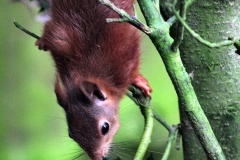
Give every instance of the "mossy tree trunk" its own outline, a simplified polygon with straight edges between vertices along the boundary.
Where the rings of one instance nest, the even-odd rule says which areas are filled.
[[[188,73],[193,73],[194,75],[192,83],[200,103],[209,120],[211,125],[227,159],[236,160],[240,158],[240,76],[240,56],[236,53],[236,49],[234,46],[218,48],[209,48],[201,44],[186,32],[180,48],[181,53],[181,57]],[[190,6],[187,12],[187,22],[193,30],[200,34],[203,38],[212,42],[217,42],[228,39],[229,37],[240,38],[240,0],[199,0]],[[180,109],[183,137],[184,157],[186,160],[207,159],[203,150],[186,116],[180,105]]]

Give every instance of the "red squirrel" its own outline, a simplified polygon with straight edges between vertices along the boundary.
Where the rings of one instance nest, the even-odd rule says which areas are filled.
[[[140,56],[139,45],[140,37],[136,28],[127,23],[107,23],[105,18],[120,18],[117,14],[96,0],[51,0],[51,19],[45,24],[43,34],[36,43],[40,50],[50,51],[56,66],[57,72],[55,87],[56,96],[59,104],[65,110],[69,131],[69,136],[78,143],[81,148],[86,152],[91,159],[96,160],[100,160],[107,155],[111,142],[119,127],[118,111],[119,107],[119,102],[131,84],[132,84],[142,89],[146,96],[150,96],[151,89],[148,84],[147,80],[140,75],[139,70],[139,60]],[[135,0],[111,0],[115,5],[129,13],[130,15],[134,14],[132,6]]]

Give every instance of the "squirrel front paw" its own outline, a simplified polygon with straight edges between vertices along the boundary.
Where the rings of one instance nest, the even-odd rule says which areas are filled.
[[[149,85],[148,81],[140,74],[138,74],[134,79],[132,83],[134,85],[140,88],[144,92],[145,96],[150,97],[151,97],[151,94],[152,90],[150,86]]]

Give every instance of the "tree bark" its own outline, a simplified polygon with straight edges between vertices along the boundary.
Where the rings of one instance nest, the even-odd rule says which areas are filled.
[[[240,157],[240,108],[240,57],[237,53],[237,49],[233,46],[218,48],[209,48],[200,43],[186,32],[185,33],[184,39],[180,47],[181,57],[188,73],[193,73],[192,83],[200,103],[204,111],[207,116],[217,138],[227,159],[236,160]],[[232,37],[239,39],[240,35],[240,1],[234,0],[203,0],[201,1],[197,1],[187,10],[187,22],[191,27],[195,31],[203,37],[203,38],[212,42],[219,42]],[[180,111],[182,127],[184,155],[184,159],[189,160],[207,159],[201,146],[181,106],[180,107]]]

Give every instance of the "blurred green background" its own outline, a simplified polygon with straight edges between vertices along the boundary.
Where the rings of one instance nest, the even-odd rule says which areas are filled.
[[[68,137],[67,128],[64,112],[57,104],[53,88],[55,71],[53,62],[49,54],[38,50],[34,44],[36,40],[17,29],[13,24],[13,20],[15,20],[28,29],[38,35],[41,35],[42,29],[42,24],[35,21],[35,17],[26,8],[22,3],[11,3],[6,0],[0,0],[0,7],[0,84],[0,160],[63,160],[72,159],[80,154],[80,148]],[[141,73],[148,79],[150,84],[153,89],[152,98],[152,105],[155,111],[170,124],[175,124],[179,123],[177,97],[171,82],[162,63],[161,59],[153,46],[147,37],[143,36],[142,46]],[[136,142],[141,136],[143,128],[143,118],[138,108],[127,97],[121,102],[120,113],[121,127],[115,138],[115,142],[128,142],[126,143],[118,143],[116,151],[111,151],[112,156],[117,154],[124,159],[133,159],[134,151],[131,149],[137,146]],[[159,124],[155,122],[155,126],[149,151],[153,152],[156,159],[160,159],[164,151],[168,136],[167,131]],[[170,160],[182,159],[182,152],[173,149]],[[81,157],[78,159],[86,159],[86,157]]]

